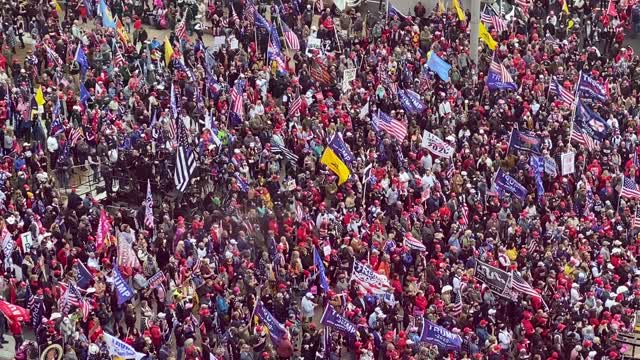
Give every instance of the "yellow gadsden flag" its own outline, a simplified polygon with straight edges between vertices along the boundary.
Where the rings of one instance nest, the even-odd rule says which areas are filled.
[[[567,0],[564,0],[563,3],[562,7],[562,11],[566,14],[569,14],[569,9],[568,7]]]
[[[164,50],[165,64],[168,66],[171,61],[174,51],[168,38],[166,37],[165,36],[164,46]]]
[[[45,103],[45,101],[42,89],[43,88],[39,87],[35,90],[35,93],[34,98],[38,106],[43,106]]]
[[[482,22],[480,22],[479,25],[479,37],[482,41],[486,43],[488,47],[492,50],[495,50],[497,46],[497,43],[492,37]]]
[[[452,0],[452,4],[457,14],[459,20],[461,21],[465,21],[466,19],[466,17],[464,12],[459,3],[459,0]]]
[[[340,185],[347,181],[350,175],[350,171],[346,164],[341,160],[331,148],[327,147],[324,152],[321,158],[320,162],[325,165],[336,174],[339,178],[338,185]]]

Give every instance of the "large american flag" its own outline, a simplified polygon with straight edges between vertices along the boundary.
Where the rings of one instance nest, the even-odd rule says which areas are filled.
[[[513,271],[512,276],[512,289],[530,296],[535,297],[541,298],[541,295],[530,285],[525,281],[519,273]]]
[[[623,178],[623,182],[622,186],[621,195],[623,197],[635,199],[640,199],[640,190],[634,180],[625,176]]]
[[[590,151],[594,150],[598,142],[592,138],[587,134],[585,134],[581,132],[574,128],[571,132],[571,140],[575,140],[578,143],[583,145]]]
[[[60,283],[60,286],[63,291],[62,295],[58,301],[58,309],[65,314],[68,314],[72,306],[76,306],[80,309],[83,316],[83,320],[87,320],[90,310],[90,306],[87,301],[85,301],[76,286],[72,283],[68,284]]]
[[[230,90],[231,104],[231,111],[234,112],[240,116],[244,114],[243,98],[243,94],[244,90],[245,80],[237,79],[234,85]]]
[[[446,171],[446,175],[447,179],[452,179],[455,172],[455,166],[453,161],[450,161]]]
[[[175,33],[178,38],[178,39],[182,39],[188,41],[189,41],[189,38],[187,33],[186,18],[187,13],[185,12],[188,10],[185,10],[184,16],[183,16],[181,21],[177,23],[175,29]]]
[[[296,34],[289,28],[285,22],[281,22],[283,34],[284,37],[289,49],[296,50],[300,50],[300,46],[298,38]]]
[[[495,30],[499,33],[501,33],[507,29],[507,25],[506,21],[501,18],[501,17],[494,14],[493,11],[485,7],[485,8],[481,15],[481,21],[489,25],[493,26]]]
[[[144,223],[148,228],[152,228],[154,227],[153,208],[153,199],[151,189],[150,181],[148,178],[147,187],[147,192],[145,202],[145,216]]]
[[[493,59],[490,66],[490,71],[497,73],[500,77],[502,82],[509,83],[513,83],[515,82],[508,71],[503,65],[499,63]]]
[[[569,106],[573,105],[575,101],[575,96],[573,92],[564,88],[558,83],[557,79],[553,78],[549,86],[549,92],[555,95],[565,104]]]
[[[174,173],[174,180],[177,190],[181,192],[185,191],[196,168],[196,161],[195,154],[188,144],[188,135],[187,130],[182,119],[175,119],[179,122],[176,125],[176,134],[178,147],[176,153],[176,167]]]
[[[392,118],[387,114],[379,110],[378,113],[372,116],[372,124],[375,131],[379,133],[382,130],[393,136],[401,142],[402,142],[407,135],[407,126],[402,122],[398,120]]]
[[[516,0],[515,2],[520,8],[524,14],[528,14],[528,12],[530,5],[530,1],[528,0]]]

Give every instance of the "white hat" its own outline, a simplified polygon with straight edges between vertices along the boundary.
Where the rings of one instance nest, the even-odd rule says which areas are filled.
[[[313,294],[310,292],[308,292],[304,295],[308,298],[313,298]]]

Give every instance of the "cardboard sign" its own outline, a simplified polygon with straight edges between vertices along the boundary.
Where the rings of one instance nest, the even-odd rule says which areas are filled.
[[[569,152],[571,153],[566,153],[561,155],[562,172],[562,176],[563,176],[574,173],[575,171],[575,152]]]
[[[33,240],[32,233],[30,232],[25,232],[20,235],[21,240],[23,252],[26,253],[30,251],[30,249],[33,245]]]
[[[342,91],[345,92],[351,88],[350,82],[356,79],[357,68],[352,68],[354,69],[345,69],[343,72]]]

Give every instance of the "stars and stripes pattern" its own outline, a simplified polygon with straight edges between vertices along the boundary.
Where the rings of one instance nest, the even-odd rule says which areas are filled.
[[[183,121],[181,119],[177,119],[176,130],[176,136],[178,147],[176,153],[176,167],[174,173],[174,180],[177,190],[181,192],[185,191],[196,168],[196,160],[194,151],[190,147],[188,143],[188,133]]]
[[[463,305],[461,291],[457,291],[455,295],[456,295],[456,301],[451,311],[451,315],[453,316],[457,316],[461,314],[463,309]]]
[[[281,22],[282,26],[283,35],[289,49],[296,50],[296,51],[300,50],[300,44],[297,35],[289,28],[285,22]]]
[[[635,228],[640,227],[640,219],[639,206],[637,206],[636,205],[634,214],[631,220],[631,225],[632,229]]]
[[[640,190],[634,180],[628,177],[624,176],[623,178],[623,182],[621,192],[621,196],[627,198],[636,199],[640,199]]]
[[[468,207],[465,203],[461,208],[461,226],[466,229],[467,228],[469,224],[468,214],[469,212]]]
[[[148,228],[152,228],[154,227],[153,210],[153,199],[151,189],[150,181],[148,178],[147,187],[147,192],[145,202],[145,216],[144,223]]]
[[[503,31],[507,30],[507,25],[506,21],[499,16],[496,15],[486,7],[485,8],[481,15],[481,21],[488,25],[491,25],[498,33],[502,33]]]
[[[512,276],[512,289],[518,292],[535,297],[541,298],[541,296],[532,286],[527,283],[519,273],[513,271]]]
[[[527,14],[530,6],[530,1],[528,0],[516,0],[515,2],[517,6],[521,9],[523,13]]]
[[[450,161],[446,171],[446,177],[451,180],[455,172],[455,166],[453,162],[454,161]]]
[[[64,293],[63,294],[58,301],[58,309],[65,314],[68,314],[72,306],[78,307],[81,311],[84,320],[86,321],[90,312],[91,308],[87,301],[85,301],[76,286],[72,283],[67,285],[63,283],[60,283],[60,286]]]
[[[594,150],[596,146],[599,142],[595,140],[588,135],[581,132],[574,128],[571,132],[571,136],[570,140],[576,141],[578,143],[584,146],[590,151]]]
[[[291,117],[297,115],[300,111],[302,104],[302,100],[299,94],[297,94],[296,98],[292,99],[292,100],[289,107],[289,117]]]
[[[506,68],[501,64],[494,60],[492,60],[490,67],[490,71],[492,71],[500,76],[502,82],[509,83],[515,83],[515,82]]]
[[[244,114],[243,97],[244,88],[245,84],[245,80],[237,79],[234,85],[230,90],[231,106],[231,111],[241,116]]]
[[[535,238],[531,237],[530,237],[528,242],[527,243],[526,248],[527,250],[530,254],[535,252],[541,247],[537,240]]]
[[[72,128],[69,135],[71,146],[75,146],[82,138],[84,138],[83,130],[80,128]]]
[[[568,90],[563,87],[558,83],[557,79],[553,78],[549,86],[549,93],[556,95],[565,105],[571,106],[574,104],[576,99],[574,93]]]
[[[59,55],[47,45],[43,46],[45,47],[47,58],[57,66],[62,66],[63,62]]]
[[[410,233],[404,237],[404,239],[405,245],[411,249],[419,251],[426,251],[426,246],[420,240],[416,238]]]
[[[280,154],[284,155],[287,159],[289,161],[294,164],[298,162],[298,156],[283,145],[277,143],[273,143],[272,146],[272,153],[275,154]]]
[[[379,112],[372,117],[372,125],[375,131],[378,133],[382,130],[399,140],[401,143],[407,135],[407,126],[402,122],[398,120],[392,118],[388,115],[381,111],[377,111]]]
[[[187,32],[186,19],[186,14],[185,12],[185,16],[183,16],[181,21],[176,25],[175,30],[176,38],[188,41],[189,39]]]
[[[114,61],[114,65],[117,67],[122,67],[127,65],[127,63],[119,48],[116,45],[115,52]]]

